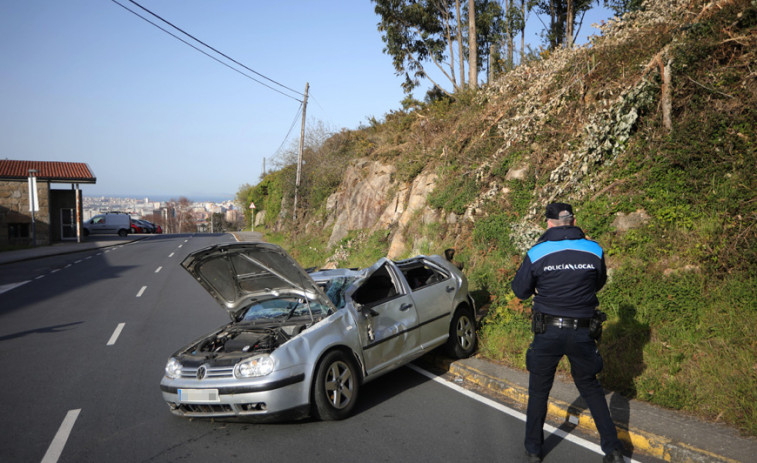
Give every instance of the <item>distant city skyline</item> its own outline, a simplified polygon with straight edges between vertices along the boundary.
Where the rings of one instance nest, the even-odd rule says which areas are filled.
[[[82,189],[84,197],[95,198],[133,199],[142,201],[146,198],[153,202],[166,202],[172,200],[178,200],[182,197],[186,197],[191,202],[216,202],[235,201],[235,195],[227,196],[220,195],[218,196],[206,195],[193,197],[186,195],[167,195],[157,194],[153,195],[121,194],[88,194]]]

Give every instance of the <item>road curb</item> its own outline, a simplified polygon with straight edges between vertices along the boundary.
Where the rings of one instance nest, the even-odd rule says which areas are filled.
[[[618,437],[628,446],[638,452],[672,463],[739,463],[739,461],[660,435],[630,426],[626,427],[617,425]],[[527,388],[487,373],[469,364],[465,360],[455,361],[438,356],[423,359],[431,362],[433,366],[461,378],[466,382],[477,386],[524,410],[527,404],[528,396]],[[550,396],[547,419],[553,423],[569,423],[585,432],[596,435],[596,427],[590,413],[577,410],[568,403]]]

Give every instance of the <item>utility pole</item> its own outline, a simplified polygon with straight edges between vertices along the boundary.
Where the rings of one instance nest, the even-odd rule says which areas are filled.
[[[308,97],[309,83],[306,83],[304,95],[302,115],[301,131],[296,176],[293,212],[293,220],[296,221],[297,217],[297,210],[298,192],[301,180],[301,173],[303,157],[305,131],[306,113],[307,103]]]

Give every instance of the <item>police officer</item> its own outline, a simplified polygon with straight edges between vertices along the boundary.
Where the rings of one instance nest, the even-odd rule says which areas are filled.
[[[543,431],[549,396],[557,366],[563,355],[567,355],[571,366],[571,374],[580,394],[587,404],[596,424],[600,437],[605,463],[623,463],[622,444],[619,439],[600,385],[596,377],[603,367],[603,362],[589,328],[598,304],[596,293],[605,284],[607,276],[603,250],[596,242],[586,239],[582,230],[576,226],[572,206],[564,203],[551,203],[546,207],[547,230],[528,252],[511,285],[516,296],[522,300],[534,295],[532,310],[534,339],[527,352],[526,364],[530,373],[525,442],[526,454],[529,462],[542,462]]]

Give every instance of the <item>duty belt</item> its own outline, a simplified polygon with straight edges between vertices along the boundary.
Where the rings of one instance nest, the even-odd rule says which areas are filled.
[[[545,323],[548,325],[556,326],[560,328],[571,328],[576,329],[580,327],[583,328],[590,326],[591,318],[579,318],[557,317],[545,314]]]

